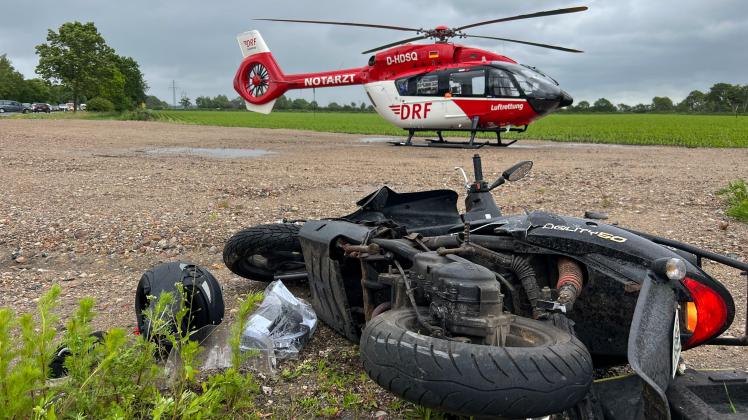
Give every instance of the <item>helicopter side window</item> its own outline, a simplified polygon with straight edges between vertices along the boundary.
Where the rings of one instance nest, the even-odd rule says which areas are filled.
[[[434,74],[427,74],[419,77],[416,83],[416,95],[421,96],[435,96],[438,91],[438,75]]]
[[[520,94],[514,82],[508,72],[495,68],[490,70],[488,78],[488,86],[489,96],[498,97],[519,97]]]
[[[449,74],[449,91],[454,96],[470,97],[481,96],[481,97],[485,95],[485,70],[483,69],[477,70],[457,72]]]
[[[408,95],[408,79],[406,78],[400,78],[402,79],[397,79],[395,82],[398,93],[402,96],[404,96]]]
[[[436,96],[439,91],[439,78],[438,74],[432,73],[397,79],[395,83],[399,95],[404,96]]]

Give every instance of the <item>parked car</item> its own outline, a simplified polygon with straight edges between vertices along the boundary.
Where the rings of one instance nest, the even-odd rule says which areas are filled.
[[[26,113],[27,113],[31,111],[31,103],[22,103],[23,111],[21,112]]]
[[[0,100],[0,113],[13,112],[20,112],[24,113],[28,112],[23,106],[22,104],[16,101],[8,100]]]
[[[49,104],[43,103],[34,103],[32,106],[32,111],[36,113],[41,112],[51,113],[51,108]]]

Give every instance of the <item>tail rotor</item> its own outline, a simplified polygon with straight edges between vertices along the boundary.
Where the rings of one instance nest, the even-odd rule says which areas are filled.
[[[269,89],[270,78],[269,77],[269,73],[266,67],[260,63],[255,63],[249,68],[247,90],[252,97],[259,98],[263,96]]]
[[[259,32],[255,30],[240,34],[237,38],[244,58],[234,78],[234,88],[245,101],[246,108],[251,111],[267,114],[271,112],[276,99],[286,92],[288,87],[283,74]]]

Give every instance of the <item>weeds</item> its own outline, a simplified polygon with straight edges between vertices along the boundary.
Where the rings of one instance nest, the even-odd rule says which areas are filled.
[[[723,384],[725,391],[730,407],[732,414],[737,414],[737,412],[736,408],[733,403],[730,396],[726,383],[723,382]]]
[[[17,316],[7,308],[0,309],[0,405],[2,418],[153,418],[256,417],[251,394],[259,394],[259,386],[252,375],[240,372],[240,367],[245,356],[237,350],[243,323],[238,321],[231,332],[232,366],[223,372],[205,376],[197,369],[196,358],[201,350],[198,343],[189,339],[191,331],[183,330],[190,316],[188,305],[182,305],[173,316],[174,323],[169,322],[170,307],[178,301],[173,295],[165,294],[154,303],[148,316],[154,332],[162,338],[155,343],[130,334],[121,329],[111,329],[100,335],[93,334],[91,323],[95,316],[93,298],[82,299],[76,311],[67,322],[65,332],[59,335],[56,329],[59,319],[55,312],[61,289],[56,285],[39,299],[35,316],[28,314]],[[154,355],[163,354],[167,342],[179,353],[181,362],[173,381],[169,382],[163,367]],[[63,365],[67,375],[53,380],[50,365],[59,349],[58,338],[69,352]],[[245,319],[262,296],[251,295],[240,304],[239,315]],[[182,301],[191,298],[180,291]]]
[[[745,180],[740,179],[728,184],[728,186],[718,191],[716,194],[724,198],[727,203],[728,207],[726,211],[727,215],[744,222],[748,224],[748,187],[746,184]]]

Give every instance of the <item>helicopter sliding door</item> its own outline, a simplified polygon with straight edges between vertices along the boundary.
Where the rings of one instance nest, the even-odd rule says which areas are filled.
[[[484,68],[474,68],[472,69],[461,69],[457,71],[450,72],[446,74],[449,88],[449,93],[451,97],[461,97],[482,98],[486,96],[486,72]]]
[[[382,117],[401,128],[430,129],[460,128],[460,124],[470,124],[462,112],[455,116],[461,120],[456,123],[445,117],[446,111],[446,106],[450,99],[444,96],[448,89],[447,83],[442,71],[431,72],[402,77],[393,81],[374,82],[364,86],[375,104],[375,108]]]

